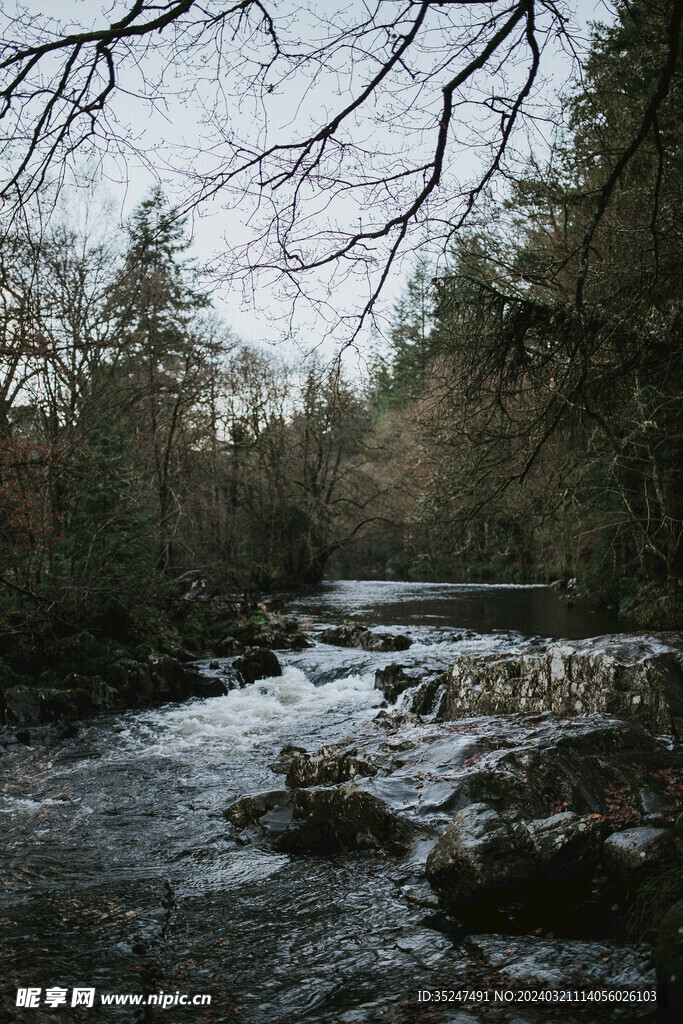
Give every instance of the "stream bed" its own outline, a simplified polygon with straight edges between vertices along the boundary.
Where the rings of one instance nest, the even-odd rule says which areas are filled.
[[[354,734],[375,716],[383,696],[374,686],[374,670],[396,660],[396,655],[316,644],[303,652],[278,652],[284,674],[217,697],[81,722],[73,737],[43,746],[15,749],[0,759],[0,973],[2,988],[1,1021],[156,1021],[342,1024],[382,1021],[533,1021],[559,1018],[558,1007],[418,1002],[418,991],[462,988],[482,958],[503,964],[512,981],[544,963],[549,988],[577,972],[577,985],[599,961],[613,984],[638,981],[653,987],[648,950],[601,937],[590,942],[546,936],[529,936],[465,933],[444,915],[401,861],[378,853],[318,857],[282,855],[264,843],[242,843],[222,813],[237,798],[282,786],[270,767],[286,743],[312,750]],[[323,627],[347,620],[410,634],[414,642],[400,662],[430,673],[445,669],[457,654],[516,651],[551,638],[581,638],[618,630],[615,618],[568,605],[545,587],[338,581],[287,604],[317,636]],[[101,1006],[100,993],[150,993],[210,994],[210,1006]],[[68,1005],[75,986],[96,988],[96,1007]],[[563,1020],[608,1019],[586,1005],[563,1008]],[[16,1007],[17,988],[41,988],[39,1006]],[[67,990],[67,1005],[44,1006],[46,989]],[[223,674],[227,661],[207,660],[198,664],[208,674]]]

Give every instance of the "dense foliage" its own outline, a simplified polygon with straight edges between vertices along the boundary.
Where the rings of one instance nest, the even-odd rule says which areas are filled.
[[[367,391],[314,365],[294,370],[239,342],[217,318],[188,256],[184,226],[157,190],[133,214],[124,238],[93,239],[64,226],[37,234],[26,217],[5,236],[0,255],[0,634],[9,664],[36,666],[77,637],[134,647],[187,628],[198,645],[201,631],[179,599],[192,587],[201,598],[316,582],[325,571],[526,580],[578,577],[583,586],[654,626],[677,624],[683,513],[677,475],[681,460],[679,401],[681,389],[681,79],[676,71],[637,151],[622,169],[623,138],[632,136],[661,77],[667,44],[668,3],[622,4],[614,26],[597,29],[582,81],[568,99],[565,121],[544,159],[527,159],[503,198],[490,196],[465,236],[454,234],[446,268],[436,273],[421,261],[396,310],[390,341]],[[600,205],[612,173],[616,186]]]
[[[597,224],[594,198],[619,155],[622,138],[641,117],[666,48],[667,4],[624,5],[614,26],[597,30],[582,84],[568,101],[568,132],[558,136],[546,163],[531,162],[521,170],[505,203],[489,204],[479,226],[453,247],[448,270],[432,277],[431,329],[424,341],[411,343],[407,322],[424,335],[423,268],[419,271],[399,312],[393,374],[383,365],[377,375],[378,406],[394,410],[406,458],[406,487],[412,494],[404,524],[406,564],[425,565],[434,573],[512,575],[520,579],[575,576],[651,624],[674,623],[678,614],[683,514],[678,476],[681,459],[680,404],[683,364],[681,346],[681,226],[677,213],[683,204],[681,165],[681,79],[675,75],[665,104]],[[422,381],[418,397],[406,391],[405,380]],[[590,228],[590,251],[583,247]]]
[[[329,377],[313,364],[305,376],[240,343],[218,319],[198,284],[197,271],[185,255],[187,243],[183,226],[157,190],[133,214],[124,240],[94,241],[62,227],[39,238],[18,231],[2,252],[2,401],[0,409],[0,626],[5,657],[20,668],[44,661],[67,638],[85,635],[133,647],[184,628],[198,645],[197,622],[189,623],[181,597],[195,587],[194,596],[232,595],[254,597],[264,588],[318,581],[330,555],[357,526],[375,485],[364,474],[368,411],[339,375]]]

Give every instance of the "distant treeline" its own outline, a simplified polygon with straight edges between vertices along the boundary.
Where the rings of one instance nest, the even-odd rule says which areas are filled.
[[[445,267],[418,266],[395,315],[391,353],[378,361],[374,397],[377,435],[385,446],[384,478],[392,489],[396,532],[378,535],[352,567],[379,560],[397,572],[461,578],[537,580],[577,576],[583,589],[614,603],[644,625],[681,626],[680,583],[683,518],[681,441],[683,208],[682,82],[676,71],[668,98],[625,172],[618,163],[621,143],[646,117],[647,98],[653,94],[666,50],[667,3],[624,4],[615,25],[596,30],[582,81],[566,101],[565,131],[557,133],[544,159],[527,159],[503,199],[488,196],[472,231],[454,242]],[[607,199],[603,182],[613,179],[614,189]]]
[[[363,471],[370,415],[367,406],[341,378],[310,365],[305,375],[240,342],[219,321],[198,284],[196,270],[186,256],[185,230],[157,191],[133,213],[125,239],[95,241],[62,227],[38,237],[18,232],[2,246],[0,333],[3,354],[0,399],[0,630],[6,653],[21,647],[31,662],[40,646],[84,630],[132,643],[162,627],[166,608],[201,578],[200,594],[253,595],[273,587],[319,581],[331,552],[357,528],[376,490]]]
[[[310,364],[304,372],[239,342],[215,315],[188,254],[184,226],[157,190],[133,214],[124,237],[94,240],[66,227],[34,234],[29,224],[4,238],[0,254],[0,633],[6,654],[32,651],[83,631],[132,643],[166,628],[167,609],[201,576],[203,595],[261,591],[319,581],[326,571],[469,579],[547,580],[578,575],[581,585],[652,626],[677,624],[682,520],[680,487],[681,300],[681,81],[676,78],[652,128],[623,174],[613,159],[637,122],[662,62],[664,5],[636,4],[613,27],[597,31],[582,82],[567,100],[565,123],[542,160],[527,158],[505,196],[482,196],[479,220],[455,240],[441,267],[420,262],[395,312],[390,345],[377,353],[371,380],[363,386]],[[606,168],[617,183],[596,222]]]

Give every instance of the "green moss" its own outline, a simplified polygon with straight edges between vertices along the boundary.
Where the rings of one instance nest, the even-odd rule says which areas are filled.
[[[635,588],[628,586],[622,593],[619,602],[619,614],[640,628],[664,630],[669,629],[679,629],[683,620],[683,599],[680,592],[664,588],[641,587]]]
[[[243,646],[261,646],[287,649],[308,646],[308,641],[298,622],[290,616],[274,614],[262,611],[258,611],[245,616],[241,616],[234,622],[229,625],[224,635],[224,639],[229,639]]]

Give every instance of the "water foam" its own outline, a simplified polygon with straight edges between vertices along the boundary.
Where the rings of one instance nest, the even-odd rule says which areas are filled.
[[[382,694],[374,688],[374,672],[349,675],[316,687],[299,667],[287,666],[280,677],[265,679],[244,688],[233,690],[223,696],[194,701],[138,716],[133,727],[119,737],[119,748],[137,748],[140,754],[175,757],[183,753],[194,753],[201,749],[204,758],[213,754],[223,760],[230,754],[249,751],[262,744],[269,746],[281,737],[308,733],[320,723],[326,732],[338,716],[348,726],[356,711],[363,719],[382,701]]]
[[[39,800],[28,798],[19,798],[3,794],[0,797],[0,813],[5,814],[13,814],[19,812],[26,814],[38,814],[51,807],[59,807],[73,804],[74,800],[67,798],[46,798]]]

